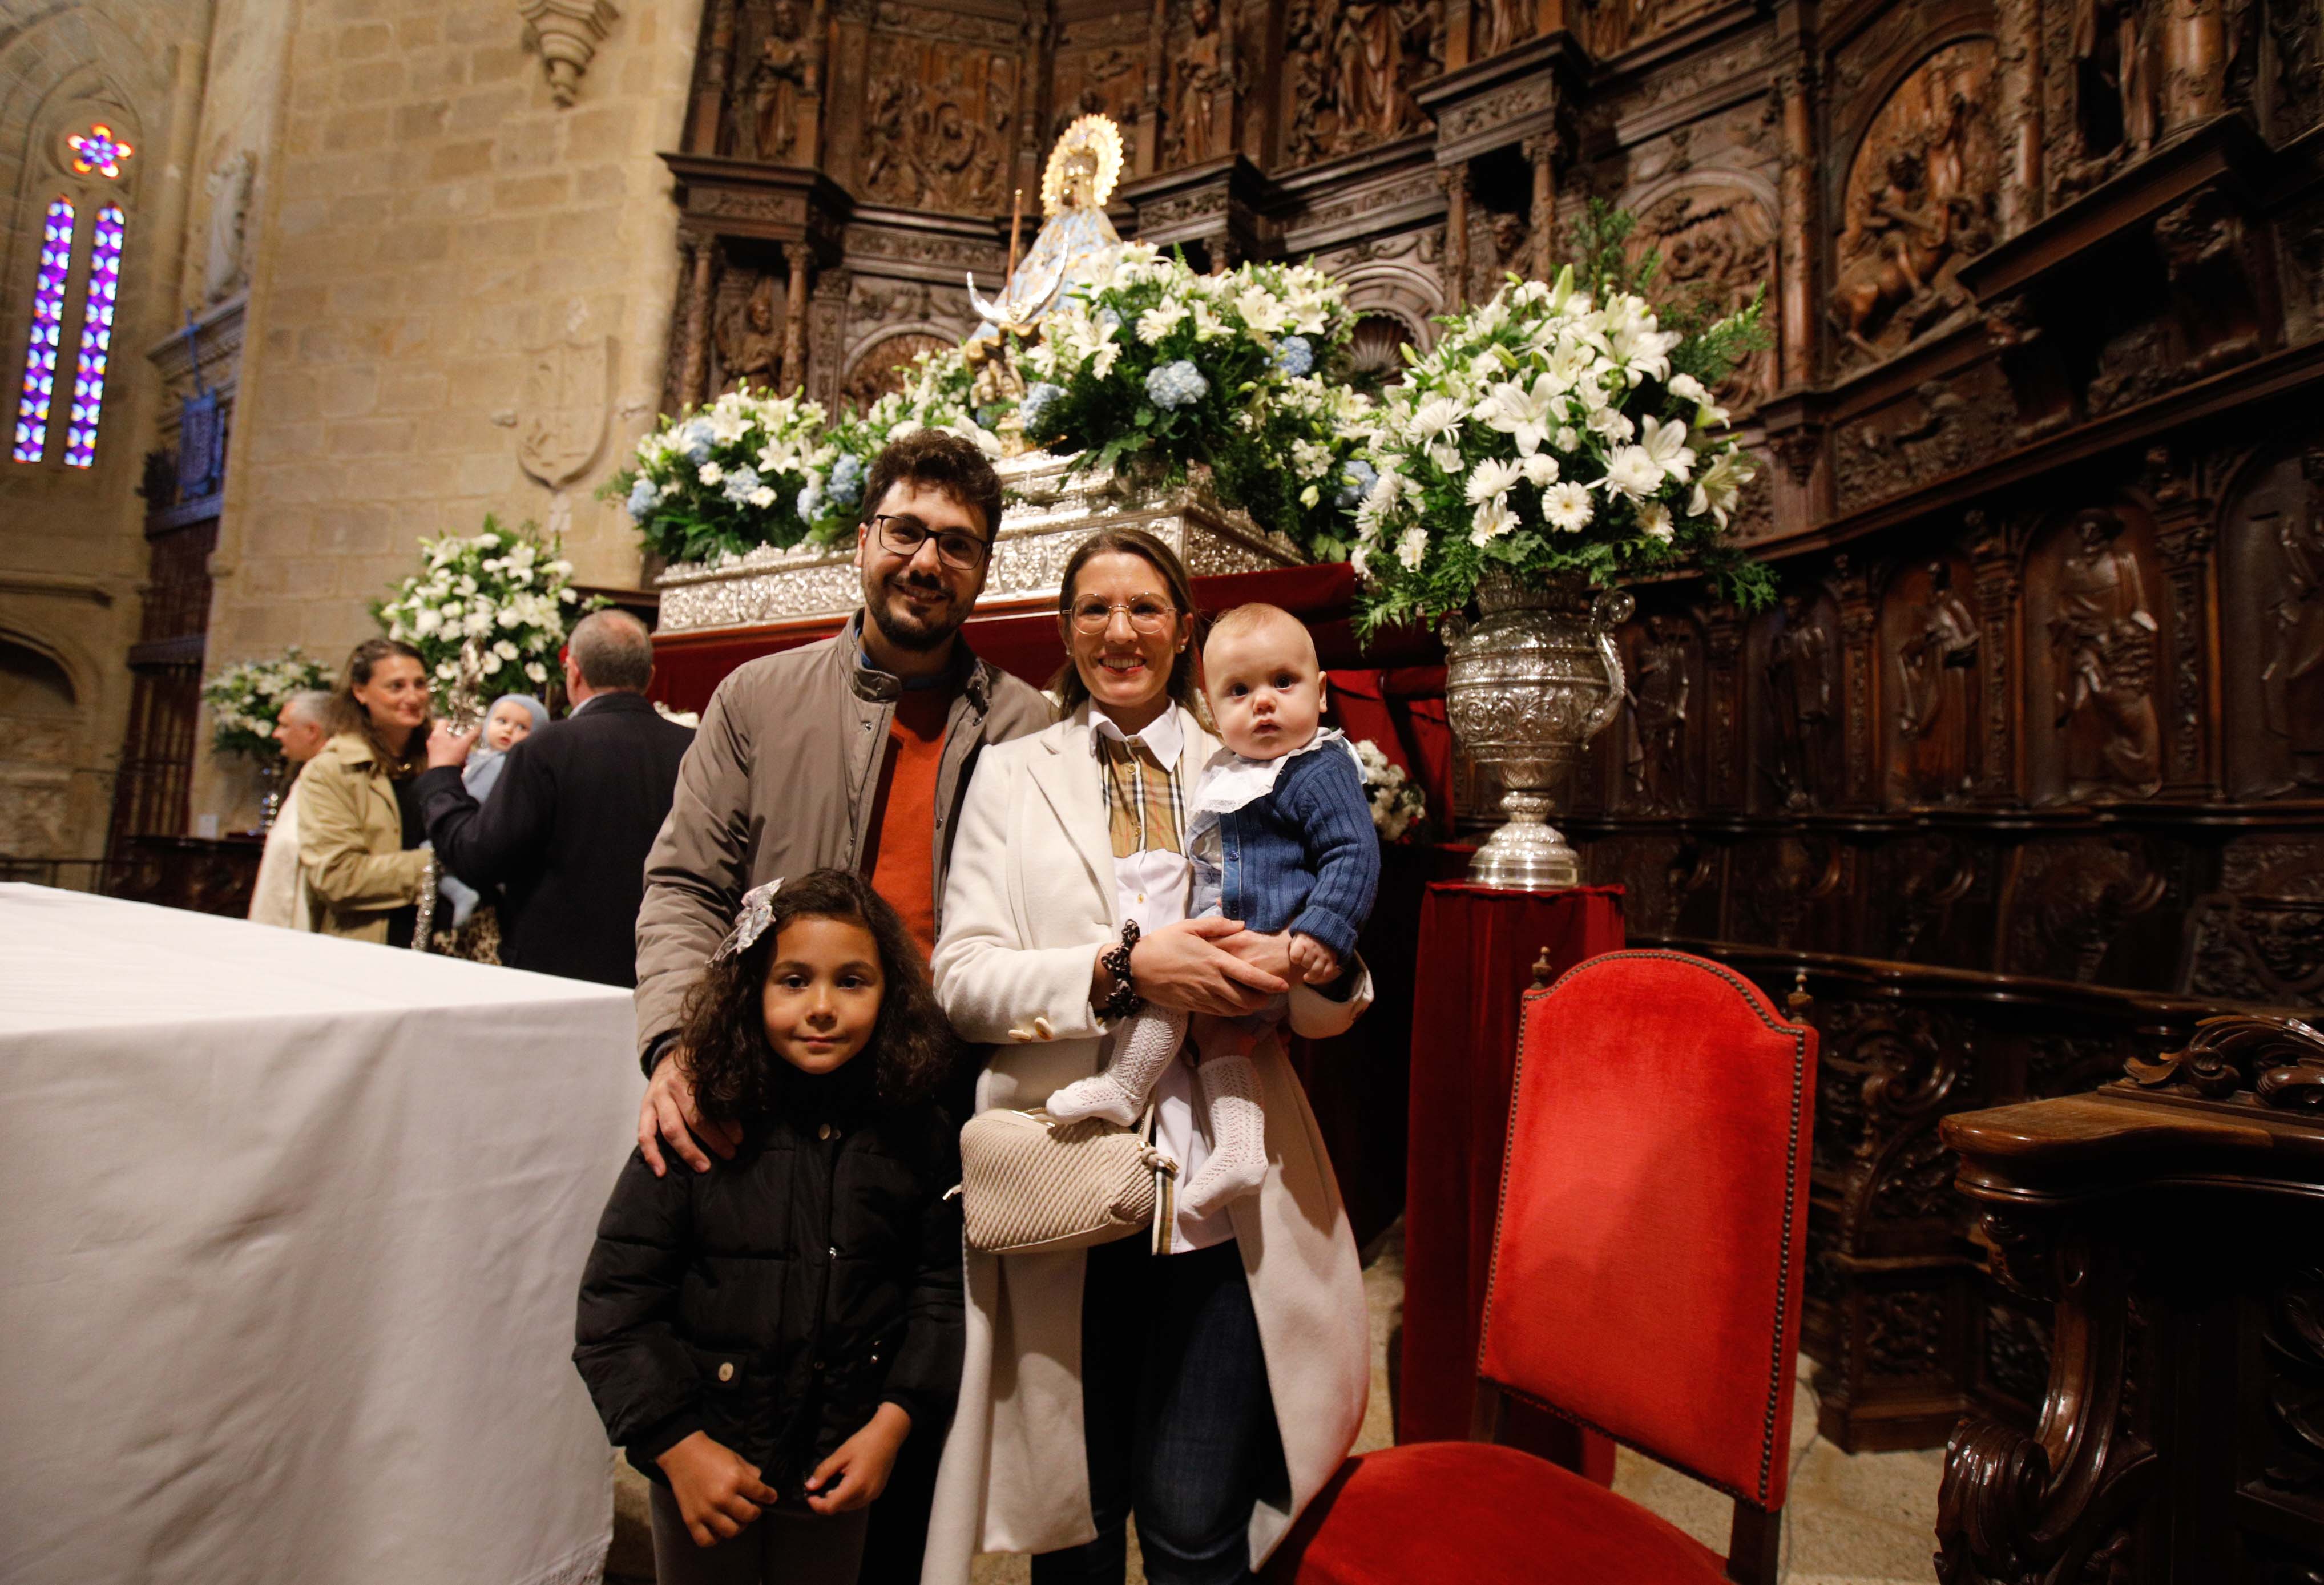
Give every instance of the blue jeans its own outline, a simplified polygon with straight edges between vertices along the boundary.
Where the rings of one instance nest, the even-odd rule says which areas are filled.
[[[1287,1501],[1288,1484],[1259,1336],[1238,1246],[1232,1240],[1192,1253],[1154,1257],[1142,1238],[1100,1245],[1088,1254],[1083,1312],[1084,1429],[1096,1539],[1082,1546],[1034,1557],[1032,1585],[1120,1585],[1126,1571],[1126,1522],[1134,1509],[1146,1577],[1154,1585],[1236,1585],[1250,1580],[1248,1525],[1262,1494]]]

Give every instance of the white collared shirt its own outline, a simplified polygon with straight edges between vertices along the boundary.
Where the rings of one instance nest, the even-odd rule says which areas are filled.
[[[1193,863],[1185,852],[1149,849],[1114,860],[1119,910],[1122,919],[1136,921],[1142,935],[1185,919],[1192,890]],[[1183,1189],[1208,1156],[1211,1146],[1207,1113],[1191,1065],[1184,1060],[1167,1065],[1154,1088],[1157,1147],[1181,1164],[1177,1183]],[[1175,704],[1136,735],[1176,779],[1185,742],[1185,724],[1179,706]],[[1172,1252],[1187,1252],[1223,1242],[1235,1237],[1230,1212],[1222,1208],[1207,1218],[1194,1219],[1182,1210],[1176,1220]],[[1090,714],[1093,732],[1126,742],[1130,738],[1093,702]],[[1093,771],[1102,779],[1105,773],[1102,760]],[[1184,844],[1189,833],[1182,827],[1179,838]]]

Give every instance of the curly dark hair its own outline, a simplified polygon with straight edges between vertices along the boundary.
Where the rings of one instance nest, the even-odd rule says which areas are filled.
[[[777,1113],[801,1083],[813,1082],[773,1050],[765,1031],[760,995],[781,930],[794,919],[811,916],[862,924],[877,944],[884,984],[881,1010],[863,1054],[838,1071],[883,1106],[908,1106],[934,1100],[952,1070],[958,1051],[955,1037],[935,996],[918,950],[898,912],[858,874],[827,867],[784,882],[773,898],[772,920],[749,948],[707,966],[686,1002],[679,1059],[703,1117],[752,1126]],[[872,1078],[867,1085],[860,1075],[867,1066]]]
[[[981,515],[982,534],[988,547],[999,532],[1004,508],[1003,490],[996,471],[973,442],[949,431],[921,429],[889,444],[873,461],[862,492],[859,518],[866,525],[881,509],[890,488],[899,482],[941,493],[959,505],[976,511]]]

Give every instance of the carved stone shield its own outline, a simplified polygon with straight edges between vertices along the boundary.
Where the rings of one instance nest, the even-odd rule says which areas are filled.
[[[530,352],[520,404],[519,458],[527,474],[551,489],[560,488],[578,477],[595,459],[604,435],[613,368],[613,338],[604,336],[556,343]]]

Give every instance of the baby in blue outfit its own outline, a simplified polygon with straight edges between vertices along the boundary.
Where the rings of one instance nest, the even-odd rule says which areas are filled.
[[[1312,639],[1303,624],[1277,606],[1250,604],[1227,612],[1214,623],[1204,647],[1204,688],[1224,746],[1207,765],[1194,800],[1188,843],[1195,879],[1190,915],[1220,914],[1261,934],[1289,930],[1292,971],[1311,984],[1330,984],[1342,974],[1377,892],[1381,861],[1359,760],[1342,733],[1318,725],[1325,690]],[[1265,1171],[1264,1116],[1250,1052],[1265,1030],[1282,1020],[1288,999],[1279,996],[1250,1016],[1194,1018],[1199,1079],[1209,1114],[1213,1150],[1180,1196],[1185,1209],[1198,1219],[1258,1188]],[[1186,1036],[1187,1014],[1148,1007],[1132,1018],[1104,1072],[1054,1092],[1045,1108],[1059,1120],[1095,1115],[1130,1124]]]

